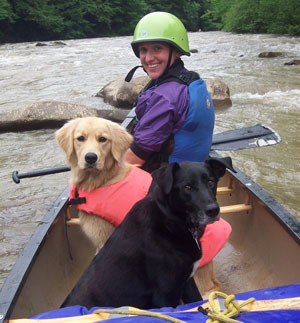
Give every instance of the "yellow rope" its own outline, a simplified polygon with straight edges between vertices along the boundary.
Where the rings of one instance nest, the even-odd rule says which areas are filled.
[[[252,297],[245,301],[238,304],[235,300],[235,295],[228,295],[224,293],[220,292],[212,292],[209,296],[209,304],[212,311],[208,313],[209,318],[205,323],[218,323],[222,322],[229,323],[243,323],[237,320],[231,319],[231,317],[237,317],[241,312],[246,311],[243,307],[256,300]],[[221,297],[225,299],[224,303],[225,311],[221,312],[218,305],[215,301],[216,297]]]
[[[113,314],[130,315],[143,316],[147,316],[159,319],[163,319],[174,323],[185,323],[187,322],[169,316],[154,312],[146,311],[138,309],[130,310],[121,310],[115,309],[111,310],[107,309],[103,309],[99,310],[95,310],[92,314],[103,313]]]

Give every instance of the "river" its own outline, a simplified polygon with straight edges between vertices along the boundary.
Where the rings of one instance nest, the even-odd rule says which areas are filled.
[[[300,194],[300,138],[299,134],[300,124],[300,66],[287,66],[283,64],[295,58],[300,58],[300,38],[262,34],[258,35],[244,35],[221,32],[189,33],[190,48],[199,50],[194,55],[183,58],[187,68],[198,72],[204,78],[219,78],[229,86],[233,105],[229,109],[216,111],[216,123],[215,132],[253,125],[260,123],[272,127],[282,136],[282,141],[279,145],[222,153],[232,157],[235,166],[239,168],[266,190],[300,220],[299,198]],[[131,37],[105,38],[73,40],[65,41],[66,46],[54,46],[52,42],[45,43],[49,46],[38,47],[35,43],[4,44],[0,46],[0,114],[39,101],[55,100],[85,105],[99,109],[110,108],[94,95],[107,83],[127,73],[138,62],[130,47]],[[14,169],[23,172],[65,165],[65,160],[54,139],[54,130],[38,130],[40,131],[14,132],[0,134],[0,277],[1,286],[20,252],[48,208],[68,183],[69,174],[65,173],[23,180],[17,185],[12,182],[11,174]],[[264,51],[284,52],[285,56],[269,59],[258,58],[258,54]],[[136,75],[142,75],[141,71]]]

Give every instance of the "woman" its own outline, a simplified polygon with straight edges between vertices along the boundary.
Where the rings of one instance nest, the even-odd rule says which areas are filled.
[[[165,162],[179,162],[187,160],[194,161],[204,161],[208,156],[210,150],[214,125],[214,107],[204,81],[200,79],[197,73],[187,71],[180,57],[184,55],[190,55],[187,32],[181,21],[173,15],[165,12],[153,12],[143,17],[136,26],[134,34],[134,39],[131,44],[135,55],[139,58],[143,68],[151,80],[144,90],[139,95],[135,110],[137,121],[134,131],[134,140],[126,154],[127,162],[140,165],[145,169],[151,172]],[[131,79],[135,67],[128,75],[127,80]]]
[[[187,33],[185,28],[181,21],[173,15],[165,12],[153,12],[143,17],[136,26],[134,34],[134,39],[131,44],[135,55],[139,58],[143,68],[151,80],[138,96],[135,112],[136,116],[136,123],[133,134],[135,138],[126,153],[126,159],[129,163],[141,165],[142,168],[150,172],[160,167],[162,163],[189,161],[204,161],[208,156],[211,147],[214,124],[214,107],[204,81],[200,79],[197,73],[188,71],[180,58],[183,55],[190,55]],[[204,267],[197,271],[194,277],[201,293],[217,289],[221,286],[213,275],[212,260],[225,244],[231,232],[231,226],[221,218],[220,220],[206,226],[204,233],[201,238],[202,256],[199,267]],[[138,66],[128,73],[126,80],[129,82]],[[203,275],[206,279],[203,284]],[[200,289],[204,286],[205,290]]]

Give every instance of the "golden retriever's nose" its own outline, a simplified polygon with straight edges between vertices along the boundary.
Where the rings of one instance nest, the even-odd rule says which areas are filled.
[[[90,152],[85,155],[85,159],[86,163],[90,164],[94,164],[97,160],[98,158],[96,154],[91,152]]]

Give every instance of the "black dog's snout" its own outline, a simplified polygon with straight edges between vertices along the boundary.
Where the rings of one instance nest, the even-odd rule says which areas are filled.
[[[96,162],[98,157],[97,156],[95,153],[92,153],[90,152],[85,155],[85,160],[88,164],[92,164]]]
[[[220,210],[219,205],[215,203],[209,205],[205,208],[205,212],[208,217],[213,217],[211,218],[215,217],[219,214]]]

